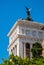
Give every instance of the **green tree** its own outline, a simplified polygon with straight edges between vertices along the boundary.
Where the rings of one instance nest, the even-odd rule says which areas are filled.
[[[34,57],[41,57],[42,47],[40,43],[36,42],[33,44],[31,51],[32,51],[33,58]]]
[[[26,57],[27,58],[22,59],[21,57],[15,56],[13,54],[9,56],[8,59],[9,60],[6,60],[4,59],[2,64],[0,64],[1,65],[44,65],[44,58],[43,57],[39,58],[41,57],[37,58],[32,58],[30,59]]]

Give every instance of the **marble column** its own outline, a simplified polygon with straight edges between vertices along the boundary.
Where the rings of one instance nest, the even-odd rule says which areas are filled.
[[[26,57],[26,43],[24,43],[24,57]]]
[[[32,51],[31,53],[32,44],[30,44],[30,58],[32,58]]]

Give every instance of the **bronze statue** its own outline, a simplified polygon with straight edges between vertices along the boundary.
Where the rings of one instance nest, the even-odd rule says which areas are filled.
[[[27,16],[30,16],[30,10],[26,7],[25,6],[26,10]]]
[[[30,9],[26,7],[25,6],[26,10],[26,15],[27,13],[26,20],[28,20],[33,21],[30,16],[30,13],[31,9]]]

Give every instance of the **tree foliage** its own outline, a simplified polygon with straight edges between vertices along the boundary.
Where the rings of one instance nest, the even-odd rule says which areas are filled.
[[[33,58],[34,57],[41,57],[42,47],[40,43],[36,42],[33,44],[31,51],[32,51]]]
[[[1,64],[0,65],[44,65],[44,58],[42,57],[41,56],[42,47],[40,43],[36,42],[37,43],[33,43],[35,44],[33,45],[31,50],[32,52],[33,57],[31,59],[26,57],[27,58],[23,58],[23,60],[21,57],[17,56],[14,56],[12,53],[8,58],[8,60],[3,59],[3,63]]]
[[[9,56],[8,60],[3,60],[3,64],[0,64],[1,65],[44,65],[44,58],[43,57],[39,58],[31,58],[33,59],[26,58],[22,59],[21,57],[15,56],[13,54]]]

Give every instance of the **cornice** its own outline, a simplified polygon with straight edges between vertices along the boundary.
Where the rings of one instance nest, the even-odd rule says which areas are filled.
[[[19,24],[32,24],[40,26],[41,28],[44,27],[44,24],[32,21],[29,21],[20,19],[18,20],[17,20],[15,24],[13,26],[10,31],[7,35],[9,37],[15,29]]]

